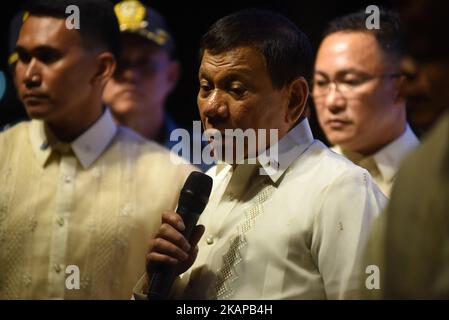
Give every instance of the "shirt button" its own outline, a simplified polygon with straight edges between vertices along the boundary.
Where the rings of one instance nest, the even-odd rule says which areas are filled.
[[[61,269],[61,266],[58,264],[54,264],[54,266],[53,267],[56,273],[60,273]]]
[[[99,178],[101,175],[100,170],[98,168],[94,168],[92,174],[94,178]]]
[[[49,147],[49,146],[48,142],[43,142],[40,147],[40,150],[44,151],[45,150]]]
[[[60,217],[57,219],[57,224],[62,227],[64,224],[64,218]]]
[[[214,242],[213,238],[212,237],[208,237],[206,238],[206,242],[208,245],[212,245]]]
[[[65,175],[64,180],[66,183],[71,183],[72,180],[70,176],[66,176]]]
[[[31,285],[32,281],[31,275],[28,274],[24,274],[22,277],[23,282],[25,285],[26,286],[27,286]]]
[[[230,192],[227,196],[227,197],[229,201],[233,201],[234,199],[234,195],[231,193]]]

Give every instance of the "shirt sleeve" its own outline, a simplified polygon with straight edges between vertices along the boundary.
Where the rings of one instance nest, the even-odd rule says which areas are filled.
[[[168,299],[183,299],[183,291],[187,284],[185,280],[189,277],[184,276],[187,272],[186,273],[177,277],[174,282],[170,291]],[[138,281],[134,287],[132,296],[130,300],[147,300],[148,298],[147,294],[144,292],[145,282],[145,275],[143,275]]]
[[[341,173],[323,192],[319,206],[315,212],[311,250],[313,257],[321,275],[326,293],[328,299],[341,299],[358,298],[358,294],[360,275],[360,267],[362,254],[367,238],[371,222],[383,209],[387,200],[378,187],[374,184],[370,175],[366,170],[358,168],[351,168]]]
[[[372,225],[366,247],[363,254],[363,259],[360,271],[361,275],[360,284],[361,299],[384,299],[384,295],[383,291],[384,285],[380,282],[384,279],[385,261],[384,263],[385,255],[385,244],[386,218],[387,212],[385,211],[375,219]],[[378,268],[380,288],[370,288],[365,285],[369,275],[366,271],[369,266],[374,266]]]
[[[145,280],[145,275],[143,275],[138,281],[134,287],[133,290],[133,294],[131,300],[147,300],[147,296],[143,291]]]

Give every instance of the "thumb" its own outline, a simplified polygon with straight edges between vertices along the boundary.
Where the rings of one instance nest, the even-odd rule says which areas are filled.
[[[191,246],[191,248],[189,254],[189,258],[180,264],[177,269],[178,273],[179,274],[183,273],[189,268],[192,266],[198,254],[198,247],[197,245],[198,243],[205,231],[205,227],[202,225],[197,225],[194,229],[192,233],[192,235],[189,242]]]
[[[204,225],[197,225],[194,229],[192,233],[192,235],[189,242],[191,246],[192,249],[196,247],[199,241],[203,235],[205,231],[205,229]]]

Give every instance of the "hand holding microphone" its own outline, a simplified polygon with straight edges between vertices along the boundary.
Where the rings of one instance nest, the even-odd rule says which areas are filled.
[[[147,272],[149,283],[148,298],[154,300],[167,299],[171,287],[177,276],[185,271],[192,265],[196,258],[198,250],[196,246],[201,237],[204,232],[204,226],[196,226],[199,217],[206,205],[212,188],[212,179],[208,176],[199,172],[192,172],[187,179],[181,192],[176,212],[165,211],[162,217],[162,224],[155,238],[150,241],[150,245],[147,254]]]

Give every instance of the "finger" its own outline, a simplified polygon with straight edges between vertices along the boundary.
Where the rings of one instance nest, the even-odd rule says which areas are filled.
[[[181,248],[171,242],[166,240],[167,239],[160,238],[156,238],[152,243],[152,247],[150,251],[149,250],[149,254],[154,253],[162,254],[181,261],[186,260],[188,257],[188,251],[185,251]]]
[[[166,269],[166,268],[171,266],[175,267],[179,265],[179,263],[178,259],[156,252],[150,252],[150,253],[146,255],[146,271],[147,277],[157,271],[161,271]]]
[[[181,248],[185,251],[188,252],[191,248],[190,244],[180,231],[176,229],[171,225],[170,225],[166,223],[162,224],[156,236],[156,238],[161,238],[166,240]]]
[[[183,221],[180,215],[175,212],[166,210],[168,211],[164,211],[162,215],[162,224],[166,223],[173,226],[174,227],[181,232],[183,232],[185,230],[185,226]]]
[[[157,265],[161,264],[166,265],[170,265],[174,266],[175,265],[179,262],[178,259],[162,254],[156,252],[152,252],[146,255],[147,266],[153,265]]]
[[[205,229],[203,225],[199,225],[195,227],[195,228],[192,235],[191,242],[192,248],[189,253],[189,258],[178,265],[178,272],[179,274],[184,272],[190,268],[193,264],[196,259],[197,256],[199,251],[197,244],[204,233]]]

